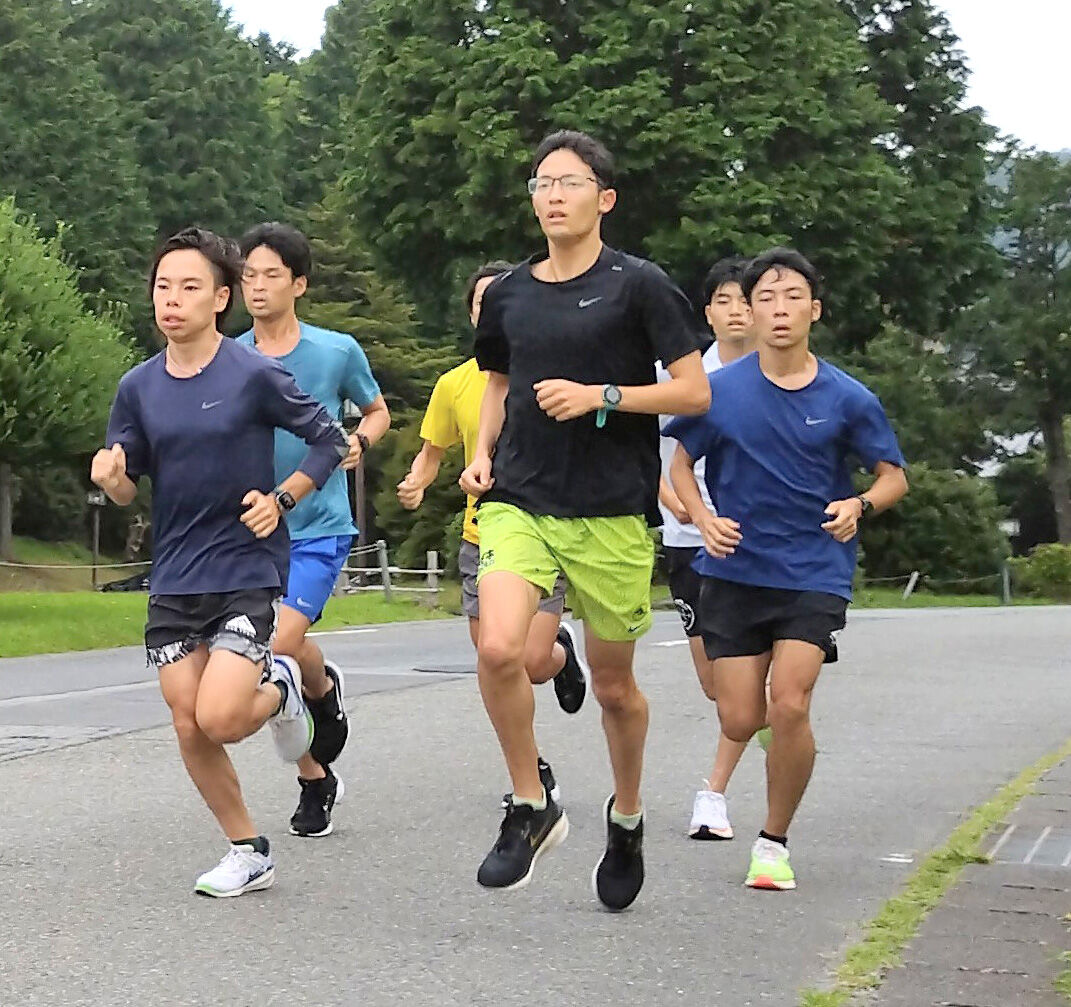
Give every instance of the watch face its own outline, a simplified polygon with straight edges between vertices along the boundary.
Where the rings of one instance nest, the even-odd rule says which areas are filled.
[[[615,385],[607,385],[604,389],[603,394],[605,402],[609,405],[616,406],[620,404],[622,398],[622,394],[619,388]]]

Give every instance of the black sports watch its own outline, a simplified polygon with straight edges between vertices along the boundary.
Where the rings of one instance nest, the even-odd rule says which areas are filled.
[[[860,518],[868,513],[874,505],[868,497],[863,494],[859,494],[856,498],[860,500],[862,507]]]
[[[280,511],[285,514],[293,510],[296,506],[297,502],[291,493],[284,490],[277,489],[272,492]]]
[[[357,431],[355,435],[361,447],[362,456],[367,453],[371,445],[368,437],[359,431]]]

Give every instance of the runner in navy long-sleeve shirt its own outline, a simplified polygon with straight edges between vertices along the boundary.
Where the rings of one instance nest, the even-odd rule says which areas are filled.
[[[149,476],[153,489],[153,566],[146,632],[147,660],[157,667],[187,770],[232,845],[218,866],[197,879],[196,892],[229,897],[272,885],[275,873],[267,839],[256,832],[224,745],[242,740],[270,721],[279,755],[294,763],[309,750],[313,724],[302,698],[300,671],[295,661],[270,655],[279,599],[286,587],[289,540],[281,515],[310,492],[322,486],[349,449],[341,426],[277,363],[222,337],[217,329],[231,303],[241,271],[237,247],[210,232],[191,227],[166,241],[153,263],[150,284],[157,325],[167,340],[165,350],[122,377],[108,425],[107,446],[93,458],[91,478],[120,506],[133,502],[140,476]],[[290,430],[310,446],[301,467],[276,487],[274,483],[274,428]]]

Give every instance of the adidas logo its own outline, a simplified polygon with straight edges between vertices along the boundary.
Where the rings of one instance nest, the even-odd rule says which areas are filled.
[[[252,638],[256,638],[256,630],[250,619],[244,615],[240,615],[232,618],[226,622],[222,628],[225,631]]]

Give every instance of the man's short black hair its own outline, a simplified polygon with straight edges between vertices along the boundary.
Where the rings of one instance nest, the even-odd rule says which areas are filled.
[[[741,287],[746,299],[750,304],[755,286],[764,274],[772,269],[785,268],[801,274],[806,280],[809,286],[812,299],[820,299],[822,295],[820,274],[816,268],[808,259],[795,249],[778,246],[759,255],[748,264],[741,280]]]
[[[241,253],[244,260],[256,247],[265,246],[275,251],[283,262],[291,272],[294,279],[301,277],[311,280],[312,254],[310,243],[303,233],[290,225],[278,222],[266,222],[253,227],[244,234],[240,242]]]
[[[564,149],[572,151],[589,167],[599,183],[600,188],[606,189],[613,188],[615,176],[614,160],[608,149],[599,141],[584,132],[573,130],[559,130],[546,136],[538,146],[533,157],[532,174],[535,175],[542,161],[557,150]]]
[[[468,311],[471,315],[477,283],[483,279],[500,275],[511,270],[513,265],[503,260],[492,260],[478,267],[469,278],[466,285],[466,303]]]
[[[221,236],[209,230],[197,227],[187,227],[169,238],[159,247],[152,261],[148,288],[150,300],[153,296],[159,265],[165,255],[178,250],[192,249],[201,253],[210,263],[217,288],[226,285],[230,294],[227,304],[216,316],[217,326],[222,323],[234,302],[241,275],[241,257],[237,246],[233,240]]]
[[[748,263],[747,259],[735,256],[720,259],[711,268],[704,279],[703,288],[703,307],[709,305],[719,288],[728,283],[734,283],[741,285],[742,278]]]

